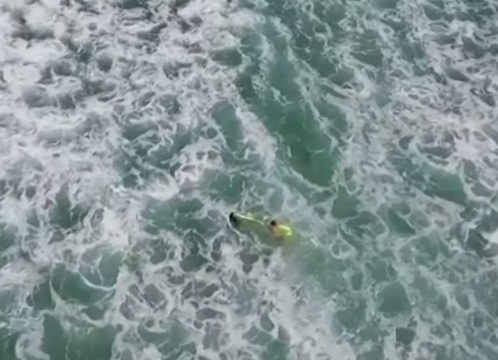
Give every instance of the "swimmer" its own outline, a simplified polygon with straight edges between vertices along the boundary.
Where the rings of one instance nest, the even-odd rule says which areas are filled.
[[[270,232],[276,240],[281,241],[285,241],[290,240],[293,234],[292,228],[291,227],[287,225],[281,224],[274,219],[270,219],[272,220],[267,221],[267,227]]]
[[[269,233],[279,243],[286,242],[292,239],[293,231],[291,227],[283,224],[274,219],[270,218],[262,217],[251,214],[243,214],[231,212],[229,215],[229,221],[232,226],[237,229],[240,230],[244,228],[248,231],[253,232],[260,233],[260,236],[264,237],[264,233],[268,234]],[[263,231],[263,234],[260,232]]]

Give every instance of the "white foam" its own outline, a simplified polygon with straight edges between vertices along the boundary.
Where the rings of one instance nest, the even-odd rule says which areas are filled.
[[[289,41],[293,33],[279,20],[266,18],[223,1],[192,1],[177,13],[184,19],[202,18],[202,23],[185,32],[175,16],[168,13],[167,4],[148,2],[149,9],[161,9],[148,20],[144,10],[120,10],[117,4],[97,1],[91,4],[99,13],[78,11],[78,3],[68,8],[53,0],[23,5],[27,22],[35,28],[51,27],[56,38],[42,41],[10,38],[15,25],[7,10],[0,14],[0,54],[6,85],[0,96],[0,114],[8,114],[0,132],[0,181],[7,181],[10,192],[0,195],[0,221],[16,229],[20,248],[33,250],[28,261],[17,258],[0,269],[0,289],[27,284],[24,295],[45,278],[37,272],[62,262],[77,271],[82,255],[92,249],[123,253],[127,260],[136,259],[136,269],[122,265],[103,319],[90,321],[79,306],[69,306],[52,291],[57,305],[53,314],[68,326],[75,320],[123,327],[113,346],[114,358],[128,349],[134,358],[155,359],[162,356],[156,344],[142,344],[136,329],[152,320],[151,329],[166,331],[175,320],[185,325],[189,340],[196,342],[197,355],[215,359],[222,353],[229,358],[259,358],[264,347],[245,335],[249,331],[263,332],[259,317],[266,313],[275,326],[267,335],[275,342],[282,328],[288,333],[289,358],[304,359],[332,358],[351,359],[371,345],[341,342],[332,327],[333,313],[345,304],[328,299],[318,290],[295,296],[290,287],[302,281],[301,268],[284,269],[285,255],[273,254],[267,267],[260,258],[248,275],[242,270],[241,246],[254,247],[221,229],[211,215],[229,210],[227,204],[204,190],[218,174],[234,174],[223,162],[227,144],[220,125],[210,118],[210,110],[222,100],[232,104],[243,135],[241,139],[244,159],[254,159],[261,174],[243,174],[259,180],[244,185],[241,204],[259,203],[298,224],[302,223],[303,234],[317,240],[301,247],[303,253],[321,252],[333,257],[332,249],[342,248],[335,255],[337,264],[353,264],[343,272],[346,279],[354,272],[355,257],[364,256],[363,261],[375,261],[383,252],[393,251],[398,277],[406,283],[413,275],[409,269],[402,270],[402,250],[419,245],[414,237],[392,235],[366,224],[363,237],[352,234],[365,247],[362,251],[347,245],[339,230],[349,229],[345,221],[333,219],[330,212],[334,199],[320,199],[321,216],[310,196],[328,189],[312,184],[278,157],[277,142],[265,125],[274,120],[258,118],[240,96],[233,82],[250,62],[245,56],[239,69],[215,64],[209,54],[222,49],[239,47],[242,36],[259,33],[262,76],[279,55],[269,39],[260,34],[265,21]],[[460,38],[482,31],[471,23],[454,20],[448,30],[460,32],[455,49],[429,41],[434,34],[419,2],[399,4],[399,12],[412,28],[405,41],[421,41],[426,55],[419,65],[443,73],[449,61],[462,72],[475,63],[482,67],[467,83],[436,84],[431,74],[416,77],[411,66],[394,47],[398,34],[379,22],[381,11],[364,2],[348,8],[342,25],[352,37],[328,44],[324,52],[355,71],[351,87],[342,87],[311,72],[311,67],[290,50],[287,58],[299,69],[296,81],[320,128],[331,140],[327,153],[342,145],[335,175],[339,181],[355,181],[356,195],[362,196],[359,208],[377,215],[394,203],[403,202],[410,208],[409,220],[429,223],[425,231],[443,234],[460,222],[461,205],[428,196],[420,188],[410,188],[391,163],[390,151],[402,135],[414,135],[413,143],[405,154],[418,166],[456,173],[465,159],[475,164],[484,183],[494,191],[496,174],[483,157],[495,162],[495,141],[475,134],[486,125],[493,126],[494,109],[486,108],[468,91],[487,76],[495,82],[491,57],[471,61],[462,54]],[[144,150],[148,155],[154,150],[176,145],[183,130],[193,137],[167,160],[180,166],[170,173],[151,164],[139,164],[140,187],[125,187],[115,165],[128,153]],[[182,207],[182,212],[191,211],[192,227],[205,220],[210,233],[216,233],[201,250],[215,270],[183,271],[180,261],[194,236],[180,224],[183,215],[170,207],[197,197],[203,203],[200,211]],[[35,84],[46,65],[65,57],[75,73],[41,85],[51,97],[64,92],[73,95],[76,108],[63,110],[50,106],[30,109],[23,101],[23,91]],[[72,229],[63,230],[63,242],[52,241],[57,233],[49,219],[58,192],[66,192],[72,206],[81,206],[90,213]],[[350,55],[358,38],[366,29],[377,31],[386,66],[376,70]],[[18,340],[17,355],[22,359],[45,357],[39,351],[43,331],[38,313],[17,327],[35,341]],[[449,159],[436,165],[424,151],[424,133],[439,135],[448,130],[457,134]],[[428,334],[440,316],[428,321],[417,309],[412,314],[418,321],[413,355],[432,356],[421,342],[443,343],[443,339]],[[342,140],[329,133],[331,119],[319,114],[314,96],[346,113],[348,126]],[[82,78],[115,83],[114,97],[104,101],[99,93],[80,97]],[[175,96],[182,110],[169,112],[154,102],[142,107],[136,99],[148,91]],[[88,64],[74,62],[75,54],[58,40],[69,35],[78,46],[90,40],[95,48]],[[128,141],[122,137],[123,128],[132,125],[157,126],[157,140],[147,135]],[[446,297],[453,289],[443,273],[424,271],[421,276],[432,281]],[[94,59],[102,49],[114,58],[109,74],[100,71]],[[210,326],[221,326],[218,349],[202,345]],[[138,36],[163,20],[168,24],[152,42]],[[206,320],[198,329],[197,313],[206,306],[224,315]],[[165,301],[153,306],[143,293],[153,284]],[[392,335],[381,340],[385,357],[396,359]],[[376,104],[375,96],[389,89],[391,102],[382,109]],[[204,298],[199,291],[210,282],[220,288],[211,298]],[[166,230],[148,234],[144,228],[158,218]],[[149,256],[166,248],[163,261],[151,265]],[[220,242],[221,261],[210,259],[216,241]],[[461,96],[460,114],[448,110],[457,96]],[[268,85],[261,77],[252,79],[256,92]],[[96,124],[84,120],[91,111],[103,117]],[[179,66],[178,75],[165,76],[165,68]],[[372,316],[378,305],[369,299],[366,312]],[[129,297],[131,314],[124,314],[121,305]],[[313,7],[307,2],[292,5],[305,12]],[[276,188],[281,199],[276,206],[270,196]],[[40,224],[28,226],[26,222],[35,213]],[[468,198],[481,201],[469,192],[470,184],[463,179]],[[157,205],[153,221],[143,214]],[[190,297],[181,294],[190,286],[195,289]],[[152,247],[153,240],[161,240],[161,249]],[[322,41],[335,34],[329,27]],[[324,86],[339,95],[323,94]],[[404,317],[394,325],[404,326]],[[133,285],[140,294],[131,295]],[[274,96],[284,103],[281,93]],[[260,3],[258,11],[268,8]],[[316,13],[308,18],[318,21]],[[210,127],[214,136],[205,134]]]

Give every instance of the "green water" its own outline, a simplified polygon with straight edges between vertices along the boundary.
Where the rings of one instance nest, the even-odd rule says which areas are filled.
[[[495,70],[497,5],[484,1],[275,1],[209,3],[128,1],[111,5],[96,1],[62,4],[59,11],[49,4],[27,3],[15,9],[8,4],[3,8],[1,33],[13,42],[6,44],[5,77],[0,83],[8,91],[1,102],[2,161],[5,165],[0,177],[0,360],[294,359],[375,360],[388,359],[494,359],[498,358],[495,247],[498,130],[495,125]],[[235,232],[226,225],[227,213],[238,210],[272,214],[293,224],[299,240],[286,248],[272,246],[253,234]],[[43,86],[43,90],[21,90],[26,85]],[[37,85],[30,74],[41,74]]]

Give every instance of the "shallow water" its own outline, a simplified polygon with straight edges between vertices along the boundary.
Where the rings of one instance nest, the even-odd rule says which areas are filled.
[[[498,128],[496,124],[498,7],[492,1],[400,1],[396,0],[314,1],[154,1],[46,0],[19,2],[2,0],[0,14],[0,358],[5,360],[310,359],[372,360],[383,359],[496,359],[498,355],[496,285],[497,223]],[[300,235],[289,249],[274,249],[227,227],[226,213],[237,209],[268,212],[291,221]]]

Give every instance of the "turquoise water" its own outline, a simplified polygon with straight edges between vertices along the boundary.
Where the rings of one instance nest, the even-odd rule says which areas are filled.
[[[18,2],[3,0],[0,13],[0,360],[123,360],[192,359],[449,360],[498,358],[496,324],[498,287],[496,270],[498,209],[498,128],[496,124],[498,6],[490,1],[400,1],[394,0],[306,1],[198,0],[154,1],[47,0]],[[293,223],[299,237],[291,247],[273,248],[249,234],[235,232],[227,226],[226,215],[235,210],[269,213]]]

